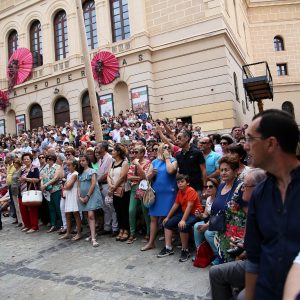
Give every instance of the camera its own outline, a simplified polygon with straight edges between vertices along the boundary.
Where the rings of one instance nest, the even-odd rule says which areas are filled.
[[[242,239],[238,239],[233,242],[234,243],[234,247],[231,248],[227,250],[227,252],[230,256],[235,257],[236,257],[242,254],[244,250],[244,241]]]

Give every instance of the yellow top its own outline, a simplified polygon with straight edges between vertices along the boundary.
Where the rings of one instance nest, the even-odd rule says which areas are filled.
[[[13,163],[7,166],[7,177],[6,181],[8,186],[10,186],[12,182],[12,176],[15,170],[15,168],[13,164]]]

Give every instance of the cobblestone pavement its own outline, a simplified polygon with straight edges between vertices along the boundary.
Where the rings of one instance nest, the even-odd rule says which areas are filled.
[[[193,267],[191,261],[183,263],[178,262],[180,249],[177,249],[175,255],[163,258],[157,258],[156,255],[163,245],[162,241],[157,243],[157,248],[143,253],[139,250],[143,244],[139,240],[130,246],[108,237],[101,237],[97,239],[101,246],[93,249],[90,244],[83,240],[77,242],[67,241],[59,241],[57,233],[45,234],[46,227],[41,227],[39,232],[30,235],[22,233],[15,225],[10,224],[11,219],[4,218],[4,226],[0,234],[0,300],[7,299],[35,300],[90,299],[204,299],[208,289],[208,269],[198,269]]]

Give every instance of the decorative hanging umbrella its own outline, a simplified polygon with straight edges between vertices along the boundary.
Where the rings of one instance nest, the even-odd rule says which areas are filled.
[[[93,74],[94,79],[98,82],[99,86],[102,84],[106,85],[107,84],[111,83],[119,74],[119,64],[117,58],[112,53],[105,51],[103,51],[96,54],[91,62]]]
[[[9,103],[9,101],[7,93],[1,90],[0,91],[0,110],[1,110],[5,111]]]
[[[9,89],[10,92],[14,86],[23,83],[29,76],[31,74],[33,62],[33,57],[31,51],[26,48],[19,48],[12,54],[8,62],[7,74]]]

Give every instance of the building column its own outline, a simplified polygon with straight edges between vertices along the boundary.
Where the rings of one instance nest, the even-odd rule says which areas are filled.
[[[143,33],[147,31],[146,18],[146,14],[145,1],[128,0],[129,21],[130,25],[130,30],[131,36],[137,35]]]
[[[79,34],[79,27],[78,22],[77,15],[76,11],[71,13],[68,16],[68,32],[69,52],[69,56],[77,55],[81,55],[81,48]]]
[[[98,43],[99,47],[106,47],[112,43],[111,19],[110,14],[110,8],[109,1],[103,0],[95,0],[96,16],[97,25]]]
[[[54,37],[52,33],[51,32],[50,24],[48,23],[44,24],[42,24],[42,34],[43,54],[43,65],[46,65],[54,62],[55,58],[55,52]]]

